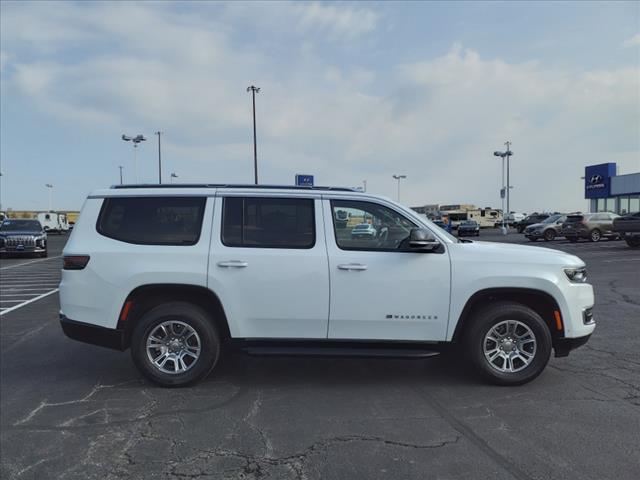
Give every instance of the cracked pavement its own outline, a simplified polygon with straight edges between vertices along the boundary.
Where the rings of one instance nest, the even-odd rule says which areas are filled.
[[[185,479],[420,479],[429,478],[462,479],[480,478],[503,479],[640,479],[640,463],[637,452],[640,441],[640,361],[637,344],[640,333],[640,251],[628,249],[623,242],[581,243],[552,242],[549,246],[576,254],[586,260],[597,299],[595,311],[598,327],[590,342],[566,358],[552,358],[548,368],[535,382],[513,389],[482,384],[454,355],[420,360],[374,359],[268,358],[228,355],[209,378],[191,389],[161,389],[139,378],[128,355],[72,341],[63,336],[57,320],[58,300],[53,295],[0,318],[0,476],[4,479]],[[502,240],[495,232],[483,233],[487,240]],[[521,235],[512,235],[507,240],[521,242]]]

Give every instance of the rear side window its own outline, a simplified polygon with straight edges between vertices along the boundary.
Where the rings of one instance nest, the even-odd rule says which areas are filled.
[[[206,201],[206,197],[172,197],[114,197],[105,199],[97,223],[97,231],[104,236],[128,243],[147,245],[173,245],[186,246],[196,244],[199,240]]]
[[[223,203],[222,236],[222,243],[227,246],[234,247],[275,248],[312,248],[315,243],[315,232],[314,201],[310,199],[284,198],[232,197],[225,197]]]

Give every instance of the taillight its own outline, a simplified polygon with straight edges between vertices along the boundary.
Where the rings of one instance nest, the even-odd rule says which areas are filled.
[[[69,255],[63,257],[63,270],[80,270],[84,269],[90,260],[90,256],[86,255]]]

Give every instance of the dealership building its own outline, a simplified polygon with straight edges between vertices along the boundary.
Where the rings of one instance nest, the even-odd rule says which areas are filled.
[[[640,211],[640,172],[621,175],[617,175],[617,163],[605,163],[585,167],[585,199],[589,200],[589,212],[603,212],[607,211],[622,214]]]

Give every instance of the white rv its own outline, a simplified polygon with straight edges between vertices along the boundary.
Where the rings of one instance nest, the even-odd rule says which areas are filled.
[[[51,232],[64,233],[69,231],[69,225],[67,219],[67,215],[63,213],[51,212],[39,212],[36,217],[43,227],[46,232]]]

